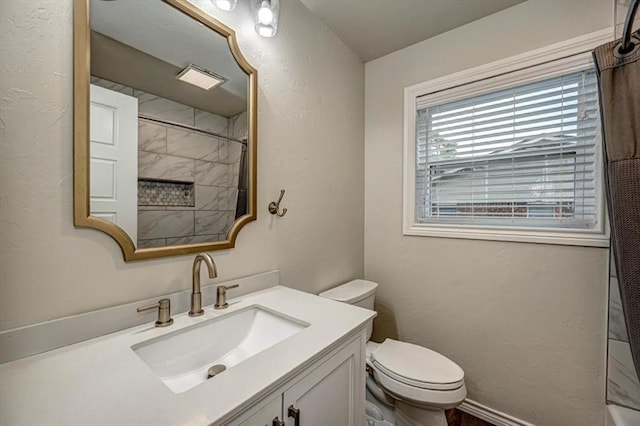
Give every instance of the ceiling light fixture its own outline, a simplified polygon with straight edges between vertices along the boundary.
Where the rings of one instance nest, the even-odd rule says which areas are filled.
[[[232,11],[236,8],[237,2],[237,0],[211,0],[215,5],[217,7],[222,10],[227,11]]]
[[[224,83],[227,79],[198,66],[190,64],[178,73],[176,77],[177,79],[196,86],[205,90],[210,90]]]
[[[273,12],[270,8],[269,2],[267,0],[263,0],[259,9],[258,8],[257,16],[259,23],[267,25],[272,23],[274,18]]]
[[[272,37],[277,33],[279,14],[279,0],[252,0],[252,8],[254,9],[255,29],[258,34],[263,37]]]

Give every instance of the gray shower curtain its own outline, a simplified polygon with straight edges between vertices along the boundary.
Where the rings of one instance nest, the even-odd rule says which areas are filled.
[[[235,216],[235,219],[247,214],[248,206],[248,196],[247,192],[249,176],[248,161],[248,148],[245,139],[245,143],[242,147],[241,156],[239,166],[239,171],[238,192]]]
[[[631,349],[636,371],[640,377],[640,30],[631,38],[636,47],[629,53],[625,55],[617,53],[618,40],[599,47],[593,52],[598,73],[605,146],[605,169],[609,217],[612,234],[612,248],[615,259],[623,308],[627,325]]]

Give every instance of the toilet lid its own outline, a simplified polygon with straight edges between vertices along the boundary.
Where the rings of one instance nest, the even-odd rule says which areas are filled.
[[[463,385],[464,372],[457,364],[435,351],[416,345],[391,339],[387,339],[370,355],[374,365],[383,373],[403,383],[421,388],[445,390],[454,389]]]

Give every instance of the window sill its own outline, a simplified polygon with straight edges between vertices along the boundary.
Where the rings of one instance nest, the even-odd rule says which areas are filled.
[[[577,246],[609,248],[610,243],[608,230],[604,232],[596,231],[591,232],[564,230],[551,231],[547,229],[524,228],[519,229],[490,226],[440,225],[432,224],[415,224],[404,228],[403,235],[414,236],[468,239],[547,244]]]

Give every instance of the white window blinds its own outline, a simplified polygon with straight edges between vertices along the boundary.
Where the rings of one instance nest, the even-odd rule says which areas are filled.
[[[593,229],[597,223],[599,184],[597,177],[600,145],[599,110],[596,74],[591,69],[433,106],[429,94],[416,98],[416,222],[421,223],[444,223]]]

